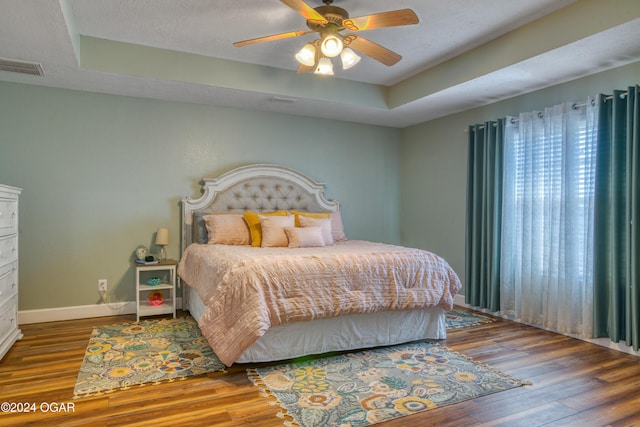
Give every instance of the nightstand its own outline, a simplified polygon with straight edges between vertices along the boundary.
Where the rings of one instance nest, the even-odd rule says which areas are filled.
[[[136,264],[136,304],[137,322],[143,316],[148,316],[166,314],[172,314],[174,319],[176,316],[176,288],[177,284],[176,273],[176,269],[178,262],[174,260],[164,260],[154,264]],[[156,292],[160,292],[164,298],[164,302],[157,305],[153,305],[148,301],[148,297]],[[148,284],[154,281],[150,279],[159,279],[159,284]]]

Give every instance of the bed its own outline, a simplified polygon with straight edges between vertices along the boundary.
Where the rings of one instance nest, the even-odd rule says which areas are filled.
[[[454,297],[461,287],[459,278],[444,259],[428,251],[380,243],[347,239],[343,228],[339,202],[324,198],[324,185],[293,169],[272,164],[254,164],[236,168],[211,179],[202,179],[202,197],[182,199],[181,259],[177,270],[183,284],[183,305],[197,321],[204,335],[222,362],[226,364],[283,360],[306,355],[373,347],[426,339],[442,339],[446,337],[445,313],[452,309]]]

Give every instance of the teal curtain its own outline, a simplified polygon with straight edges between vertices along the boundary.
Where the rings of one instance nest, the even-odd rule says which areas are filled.
[[[488,122],[469,127],[467,179],[466,245],[465,271],[466,275],[465,286],[465,302],[475,307],[485,308],[495,312],[500,310],[500,261],[503,152],[505,119],[500,119],[496,122]]]
[[[624,91],[615,91],[612,97],[599,96],[600,105],[595,193],[594,264],[594,337],[608,337],[615,342],[623,341],[637,351],[640,346],[640,104],[639,85]]]

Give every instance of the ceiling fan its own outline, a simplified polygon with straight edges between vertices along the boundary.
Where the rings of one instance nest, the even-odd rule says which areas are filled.
[[[380,28],[417,24],[419,20],[416,14],[410,9],[404,9],[391,11],[351,18],[345,9],[332,5],[333,0],[323,0],[324,5],[313,8],[302,0],[280,0],[286,5],[297,12],[305,18],[309,30],[298,30],[240,41],[233,43],[237,48],[258,43],[297,37],[312,33],[319,33],[319,38],[306,44],[295,56],[300,65],[297,73],[304,73],[313,71],[317,74],[333,75],[333,66],[330,59],[340,55],[344,69],[349,69],[359,62],[360,58],[354,50],[370,57],[388,66],[396,64],[402,56],[355,33],[340,34],[344,30],[355,32]]]

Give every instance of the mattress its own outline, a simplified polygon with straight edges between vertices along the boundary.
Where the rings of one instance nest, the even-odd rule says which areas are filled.
[[[445,309],[439,306],[431,308],[396,312],[380,312],[348,315],[339,317],[289,323],[272,327],[259,338],[237,359],[235,363],[263,362],[282,360],[312,354],[320,354],[333,351],[348,350],[395,344],[424,339],[444,339],[446,335]],[[194,290],[187,289],[188,308],[194,319],[199,320],[205,312],[206,307]]]

